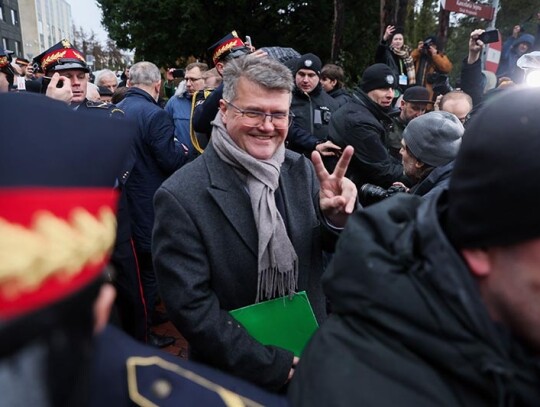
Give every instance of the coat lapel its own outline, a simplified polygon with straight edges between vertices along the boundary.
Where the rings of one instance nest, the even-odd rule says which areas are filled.
[[[231,225],[254,255],[257,256],[258,252],[258,236],[249,197],[245,188],[237,175],[231,167],[223,162],[217,155],[211,144],[210,144],[203,155],[210,178],[210,184],[208,191]],[[223,231],[216,230],[216,233],[223,233]]]

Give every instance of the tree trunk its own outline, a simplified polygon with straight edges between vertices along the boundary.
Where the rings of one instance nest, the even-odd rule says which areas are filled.
[[[444,51],[448,39],[449,21],[450,11],[444,10],[441,5],[439,13],[439,17],[438,48],[439,50]]]
[[[334,0],[334,14],[332,34],[331,59],[333,62],[337,62],[339,58],[339,54],[342,47],[343,35],[344,23],[345,19],[344,12],[345,9],[344,4],[344,0]]]

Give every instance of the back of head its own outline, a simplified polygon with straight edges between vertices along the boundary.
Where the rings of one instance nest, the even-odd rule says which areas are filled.
[[[431,167],[437,167],[446,165],[455,159],[460,147],[464,130],[463,126],[456,116],[450,113],[442,111],[433,111],[420,116],[412,120],[406,127],[403,132],[403,139],[405,140],[407,147],[416,158]]]
[[[131,85],[135,86],[139,85],[150,86],[160,81],[161,79],[161,74],[159,68],[154,64],[150,62],[146,61],[142,61],[135,64],[129,69],[129,81]]]
[[[285,92],[291,93],[294,85],[293,79],[290,70],[285,66],[274,59],[265,57],[261,58],[253,57],[246,57],[233,60],[227,64],[223,72],[223,81],[224,85],[223,92],[223,97],[227,100],[231,101],[235,100],[238,81],[242,78],[259,85],[267,89],[276,90],[281,90]]]
[[[537,88],[529,88],[515,87],[504,91],[487,102],[470,121],[463,138],[461,149],[456,160],[449,187],[448,232],[455,245],[461,248],[480,248],[515,244],[540,236],[540,195],[538,191],[538,180],[540,176],[540,117],[540,93]]]
[[[101,118],[67,109],[64,104],[39,95],[21,93],[0,95],[0,110],[12,119],[3,124],[3,134],[0,140],[0,251],[2,258],[0,269],[0,395],[1,405],[48,405],[61,406],[76,405],[87,396],[85,379],[93,327],[92,307],[101,283],[103,270],[115,240],[116,224],[115,220],[116,194],[112,188],[130,144],[131,125],[120,120]],[[33,120],[26,120],[26,109],[33,111]],[[51,137],[39,137],[51,131]]]

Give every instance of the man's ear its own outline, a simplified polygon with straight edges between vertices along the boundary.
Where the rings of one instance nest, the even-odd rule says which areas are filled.
[[[425,163],[424,163],[421,161],[417,159],[416,158],[415,165],[414,163],[415,167],[415,168],[420,169],[424,167],[425,167]]]
[[[100,289],[100,291],[94,303],[93,312],[94,310],[94,334],[100,333],[104,329],[108,322],[112,308],[116,295],[116,290],[112,284],[108,283],[104,283]]]
[[[215,67],[219,74],[222,76],[223,72],[224,66],[223,62],[217,62],[215,65]]]
[[[224,99],[220,99],[219,106],[219,108],[221,115],[222,120],[224,124],[226,124],[226,120],[227,104]]]
[[[486,250],[482,249],[462,249],[461,253],[473,275],[480,278],[489,275],[491,268],[491,262],[489,254]]]

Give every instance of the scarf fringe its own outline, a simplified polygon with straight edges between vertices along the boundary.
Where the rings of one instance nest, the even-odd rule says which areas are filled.
[[[258,303],[265,300],[269,300],[278,297],[283,297],[287,294],[290,300],[297,291],[298,271],[298,264],[296,260],[292,263],[292,267],[284,272],[282,272],[276,267],[270,267],[260,271],[258,274],[258,280],[257,295],[255,303]]]

